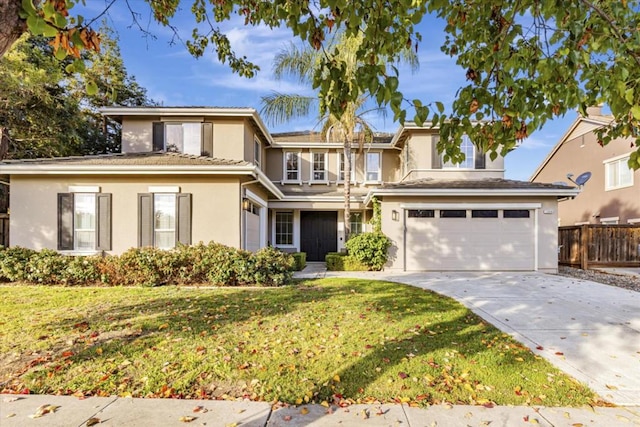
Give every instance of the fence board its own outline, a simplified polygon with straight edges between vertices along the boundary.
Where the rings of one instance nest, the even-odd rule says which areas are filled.
[[[558,256],[559,264],[564,265],[579,266],[585,270],[590,266],[640,266],[640,225],[607,225],[591,224],[589,225],[559,227],[558,234],[558,243],[559,247]]]

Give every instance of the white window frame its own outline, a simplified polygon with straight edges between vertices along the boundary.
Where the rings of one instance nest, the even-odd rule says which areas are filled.
[[[274,212],[273,221],[273,236],[274,242],[276,247],[283,248],[290,248],[295,247],[295,212],[291,210],[282,210]],[[278,214],[289,214],[291,219],[291,243],[282,243],[278,242],[278,235],[277,231],[278,227]]]
[[[289,151],[283,151],[283,178],[282,182],[287,183],[294,183],[298,184],[301,183],[301,151]],[[297,162],[297,169],[295,170],[297,175],[297,179],[288,179],[288,172],[293,172],[293,170],[289,171],[287,163],[287,154],[291,154],[296,156]]]
[[[259,168],[261,165],[261,149],[262,149],[260,141],[257,137],[254,137],[254,162]]]
[[[355,212],[351,212],[350,216],[351,236],[365,232],[366,230],[365,212],[363,211],[353,211]],[[353,226],[354,224],[353,219],[355,215],[359,215],[360,217],[360,230],[358,233],[354,233]]]
[[[73,197],[73,238],[74,252],[92,252],[96,250],[96,232],[98,224],[96,198],[96,193],[92,192],[74,192]],[[79,203],[78,202],[78,197],[89,197],[92,201],[92,210],[91,214],[93,217],[93,228],[79,228],[77,219]],[[79,247],[80,238],[78,237],[78,233],[86,233],[90,231],[93,238],[93,247],[87,247],[83,248]]]
[[[169,152],[174,151],[168,144],[168,137],[169,133],[167,128],[174,126],[182,128],[182,134],[181,141],[182,145],[181,149],[176,149],[177,152],[184,154],[200,156],[201,154],[203,138],[202,123],[200,122],[190,122],[164,122],[164,151]],[[185,136],[189,130],[195,130],[196,126],[199,128],[199,139],[197,147],[190,147],[189,152],[185,151]]]
[[[605,183],[605,191],[609,191],[624,188],[632,187],[634,184],[634,171],[629,168],[628,163],[630,155],[626,154],[603,161],[605,172],[604,170],[605,175],[604,179]],[[617,181],[617,185],[613,185],[610,181],[610,168],[615,165],[618,167],[616,179]],[[623,172],[629,172],[629,182],[622,184],[620,184]]]
[[[573,224],[577,226],[584,225],[588,225],[591,223],[588,221],[584,221],[580,222],[576,222]]]
[[[337,153],[337,172],[338,170],[337,179],[337,183],[344,183],[344,177],[343,179],[344,171],[343,164],[344,152],[339,150]],[[356,183],[356,153],[352,152],[350,153],[351,159],[350,183]]]
[[[640,224],[640,218],[631,218],[627,220],[628,225],[629,224]]]
[[[177,226],[178,217],[177,219],[177,200],[176,193],[153,193],[153,241],[154,247],[161,249],[172,249],[176,247],[177,235],[178,231]],[[167,200],[172,200],[174,210],[173,215],[173,229],[169,228],[165,229],[156,227],[156,217],[158,213],[157,210],[158,202],[156,198],[158,196],[172,196],[167,198]],[[168,231],[172,231],[174,236],[172,245],[164,246],[160,246],[158,243],[158,238],[156,233],[161,232],[165,232]]]
[[[379,151],[370,151],[365,154],[365,183],[380,183],[382,180],[382,153]],[[373,155],[378,155],[378,167],[376,171],[369,170],[369,155]],[[369,173],[375,173],[376,173],[378,179],[374,180],[369,179]]]
[[[442,169],[458,169],[471,170],[475,169],[475,161],[476,151],[475,146],[468,136],[464,135],[461,142],[460,147],[460,151],[465,154],[465,159],[460,163],[454,163],[450,160],[447,162],[444,161],[444,153],[442,159]],[[469,153],[471,154],[469,157]]]
[[[310,183],[320,183],[325,184],[329,182],[328,177],[328,151],[311,151],[310,168]],[[323,161],[324,169],[320,170],[315,170],[315,155],[323,155]],[[323,179],[315,179],[314,175],[317,172],[321,172],[325,175]]]

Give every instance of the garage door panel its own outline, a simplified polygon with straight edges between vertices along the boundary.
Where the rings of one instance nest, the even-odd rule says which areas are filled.
[[[466,218],[438,218],[436,214],[434,218],[407,218],[406,270],[429,270],[454,271],[465,270],[473,271],[480,270],[534,270],[534,255],[533,218],[506,218],[471,218],[469,214]]]

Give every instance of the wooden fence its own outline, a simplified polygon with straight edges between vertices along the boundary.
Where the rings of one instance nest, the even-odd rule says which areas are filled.
[[[7,247],[9,246],[9,214],[4,213],[0,213],[0,246]]]
[[[593,225],[588,225],[559,227],[558,234],[559,248],[558,253],[560,265],[576,266],[585,269],[593,266],[626,267],[633,267],[640,266],[640,225]]]

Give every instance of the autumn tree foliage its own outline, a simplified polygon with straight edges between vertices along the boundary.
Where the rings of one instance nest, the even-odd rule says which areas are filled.
[[[330,55],[324,55],[312,82],[322,96],[321,112],[341,117],[347,105],[367,93],[382,106],[389,106],[398,121],[412,120],[419,124],[427,122],[440,127],[441,137],[439,147],[448,159],[458,160],[463,157],[458,148],[463,134],[468,134],[478,147],[493,157],[507,152],[549,120],[576,109],[584,114],[588,106],[602,103],[609,107],[615,120],[598,134],[603,145],[618,137],[631,137],[640,148],[640,5],[638,0],[605,1],[601,0],[573,0],[505,2],[501,0],[394,0],[191,0],[195,28],[187,45],[192,55],[201,56],[210,47],[220,61],[242,76],[253,77],[259,68],[247,58],[237,56],[219,24],[239,16],[247,26],[288,27],[296,38],[322,53],[331,33],[342,30],[346,36],[361,36],[363,41],[356,54],[359,67],[353,75],[344,62]],[[418,49],[425,42],[416,27],[428,16],[444,19],[446,38],[441,50],[455,58],[469,82],[457,91],[455,100],[449,108],[436,99],[408,99],[398,88],[400,73],[379,64],[395,63],[404,48]],[[0,55],[24,29],[59,41],[56,51],[57,56],[77,56],[77,50],[99,48],[99,38],[91,29],[92,21],[73,13],[72,7],[80,0],[23,0],[19,10],[13,0],[0,0]],[[170,28],[180,0],[147,1],[148,10],[158,22]],[[640,168],[640,158],[638,150],[630,156],[630,167]],[[87,91],[96,88],[88,83]]]

